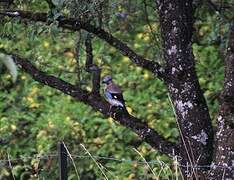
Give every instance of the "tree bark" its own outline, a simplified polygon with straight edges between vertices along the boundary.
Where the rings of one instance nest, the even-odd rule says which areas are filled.
[[[211,122],[207,105],[202,91],[199,84],[195,69],[195,63],[192,51],[193,17],[193,9],[191,0],[165,0],[161,1],[159,0],[157,3],[160,19],[161,29],[161,33],[164,51],[164,56],[166,63],[166,72],[170,78],[166,83],[176,112],[176,115],[181,137],[181,143],[180,151],[182,159],[181,162],[183,173],[186,178],[191,177],[202,178],[207,169],[208,168],[197,168],[205,165],[209,166],[212,159],[212,150],[213,134]]]
[[[215,137],[215,147],[213,161],[210,174],[210,179],[227,179],[229,180],[234,179],[234,23],[230,29],[229,44],[227,49],[227,53],[225,65],[225,74],[224,87],[221,95],[221,99],[219,111],[219,114],[217,118],[217,131]]]

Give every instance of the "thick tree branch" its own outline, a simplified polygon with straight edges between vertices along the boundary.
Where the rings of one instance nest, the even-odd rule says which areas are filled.
[[[88,91],[82,90],[77,88],[73,85],[61,79],[51,75],[49,75],[44,72],[37,69],[31,62],[16,55],[12,55],[13,58],[17,65],[20,67],[27,73],[35,80],[43,84],[59,90],[63,92],[64,93],[76,98],[77,100],[85,102],[88,98]]]
[[[222,98],[223,102],[228,102],[234,104],[234,25],[233,23],[230,29],[229,41],[227,50],[227,54],[225,64],[225,74],[224,89],[222,93]]]
[[[210,179],[216,178],[217,179],[234,179],[234,169],[233,165],[234,155],[234,23],[230,29],[229,42],[227,50],[227,54],[225,64],[225,73],[224,86],[223,90],[221,94],[221,99],[219,113],[217,120],[217,130],[215,138],[215,142],[216,146],[214,154],[214,157],[211,169]],[[222,166],[224,168],[218,168],[218,166]]]
[[[103,97],[94,93],[83,90],[61,79],[54,76],[48,74],[36,68],[30,61],[19,56],[11,53],[6,54],[11,54],[16,64],[32,77],[35,80],[43,84],[61,91],[66,94],[71,96],[77,100],[86,104],[90,106],[95,110],[101,112],[104,116],[108,116],[111,114],[113,119],[118,122],[122,125],[130,129],[134,132],[144,141],[160,152],[167,155],[171,156],[175,155],[179,155],[178,151],[178,147],[174,143],[170,142],[163,137],[141,120],[137,118],[132,116],[126,112],[116,112],[114,111],[110,113],[110,106]]]
[[[100,28],[98,28],[92,25],[87,22],[83,22],[77,19],[70,18],[66,18],[61,16],[62,17],[57,18],[60,27],[68,29],[75,31],[82,29],[86,30],[86,31],[91,33],[102,39],[118,50],[122,53],[122,55],[129,57],[131,61],[137,65],[150,71],[155,75],[156,75],[160,78],[165,80],[167,79],[167,75],[161,65],[156,62],[154,62],[144,58],[143,56],[139,55],[135,52],[123,42],[120,40],[116,38],[106,31]],[[23,19],[27,19],[33,21],[47,22],[47,13],[34,13],[27,11],[19,11],[17,10],[15,11],[11,10],[13,11],[8,11],[0,12],[1,15],[12,17],[17,17]]]

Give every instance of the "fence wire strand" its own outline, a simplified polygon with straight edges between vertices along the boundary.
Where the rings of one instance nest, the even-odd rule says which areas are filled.
[[[4,159],[0,159],[0,168],[3,167],[9,167],[9,160],[12,164],[14,162],[30,160],[33,159],[48,160],[52,158],[54,159],[58,157],[58,154],[56,153],[50,153],[52,154],[39,155],[41,154],[36,154],[32,156],[26,156],[19,158]],[[114,161],[120,163],[129,163],[133,164],[134,163],[140,165],[148,165],[146,164],[154,165],[167,166],[169,165],[164,162],[159,160],[143,161],[134,160],[122,159],[118,159],[113,157],[99,156],[95,156],[94,154],[93,158],[94,158],[97,160],[103,160]],[[214,166],[217,168],[221,168],[225,169],[230,168],[230,169],[234,168],[232,166],[216,165],[198,165],[196,166],[179,164],[178,162],[178,166],[181,167],[198,168],[196,169],[203,168],[210,168]],[[88,155],[81,155],[71,154],[72,158],[77,159],[90,159],[90,156]]]

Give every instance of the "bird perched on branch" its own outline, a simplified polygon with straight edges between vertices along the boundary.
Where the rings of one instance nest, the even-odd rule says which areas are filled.
[[[104,91],[104,95],[105,99],[111,104],[110,110],[113,106],[115,107],[122,108],[120,109],[125,109],[125,103],[123,98],[122,91],[119,86],[115,84],[112,80],[111,76],[108,75],[103,78],[102,83],[105,84]]]

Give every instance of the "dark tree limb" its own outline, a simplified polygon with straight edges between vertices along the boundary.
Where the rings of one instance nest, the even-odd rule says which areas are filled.
[[[93,63],[92,42],[92,38],[90,34],[88,34],[85,41],[86,53],[86,62],[85,67],[86,65],[86,70],[92,74],[92,92],[97,95],[99,95],[100,91],[100,84],[101,74],[101,70],[97,65]]]
[[[14,0],[0,0],[0,7],[6,9],[10,7],[14,2]]]
[[[113,36],[108,32],[100,28],[96,27],[92,25],[87,22],[82,22],[81,20],[77,19],[62,17],[62,16],[56,19],[59,23],[59,27],[60,27],[76,31],[83,29],[95,35],[101,39],[102,39],[121,52],[122,55],[129,57],[130,60],[135,64],[150,71],[155,75],[159,77],[160,79],[167,80],[167,75],[164,69],[159,63],[146,59],[142,56],[138,54],[135,52],[123,42]],[[47,13],[35,13],[27,11],[23,11],[15,10],[17,11],[10,10],[12,11],[8,11],[0,12],[1,15],[12,17],[15,17],[23,19],[27,19],[33,21],[43,22],[47,22]]]
[[[8,52],[3,49],[0,49],[7,54],[11,54],[16,64],[21,68],[35,80],[43,84],[61,91],[66,94],[71,96],[78,101],[82,102],[90,106],[95,110],[100,112],[107,117],[111,114],[113,119],[117,122],[126,127],[131,129],[134,132],[144,141],[160,152],[169,156],[179,155],[179,151],[177,145],[169,141],[159,134],[153,129],[151,128],[145,123],[141,120],[131,115],[126,112],[116,112],[114,111],[110,113],[110,106],[104,98],[96,94],[91,92],[91,93],[67,82],[57,77],[48,74],[38,69],[28,60],[20,57],[20,56]]]
[[[61,79],[51,75],[49,75],[44,72],[37,69],[31,62],[16,55],[12,55],[16,64],[32,77],[35,80],[43,84],[51,87],[61,91],[64,93],[76,98],[77,100],[82,101],[87,101],[89,93],[87,92],[89,91],[82,90],[77,88],[73,85]]]
[[[85,45],[86,49],[85,48],[86,52],[86,59],[85,66],[87,71],[90,71],[91,66],[92,68],[93,62],[93,56],[92,49],[93,51],[92,46],[91,38],[92,40],[92,38],[90,34],[88,34],[85,41]]]
[[[76,59],[75,57],[76,61],[76,64],[77,78],[76,84],[79,88],[81,84],[81,72],[80,61],[80,57],[81,41],[81,34],[80,30],[77,34],[77,39],[76,46],[75,50],[76,48],[76,53],[75,53],[76,55]]]
[[[49,7],[49,9],[54,9],[56,7],[52,1],[53,0],[46,0],[47,3]]]
[[[153,39],[156,45],[157,44],[159,47],[158,43],[159,45],[159,40],[157,40],[157,36],[153,29],[153,28],[150,21],[149,17],[148,8],[147,10],[148,6],[146,0],[144,0],[143,3],[144,7],[144,11],[145,17],[144,18],[150,30],[150,32],[152,35]]]
[[[211,1],[213,0],[206,0],[206,1],[211,8],[215,11],[219,13],[222,17],[228,20],[231,20],[231,18],[230,18],[223,13],[222,10],[224,11],[224,9],[222,9],[222,6],[218,7],[214,2]]]
[[[217,130],[215,138],[215,145],[216,145],[215,149],[213,162],[211,168],[210,179],[234,179],[234,169],[233,165],[234,157],[234,23],[230,29],[229,42],[227,50],[227,54],[225,64],[225,72],[224,87],[221,96],[219,114],[217,118]]]

